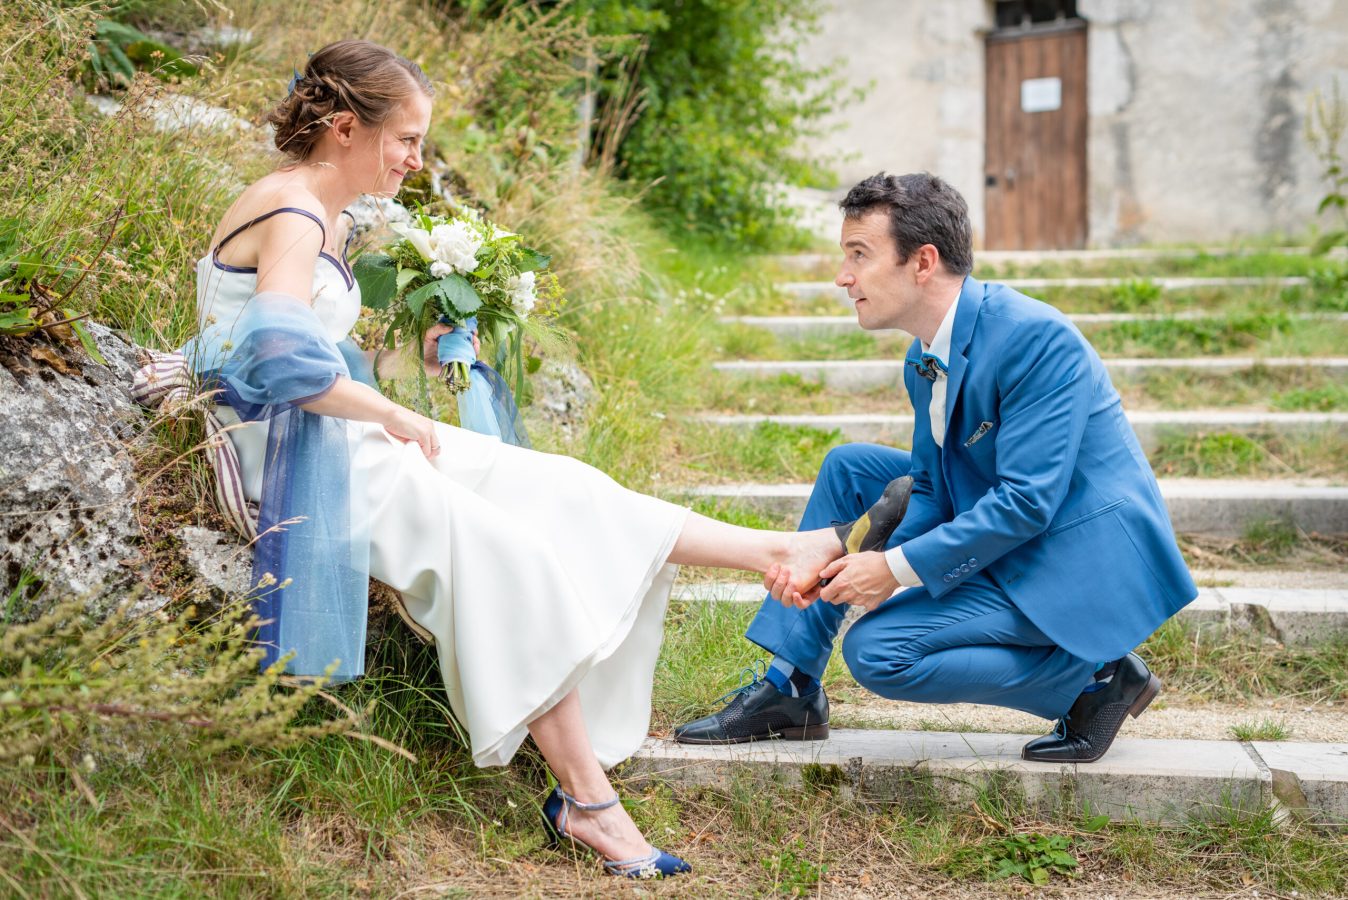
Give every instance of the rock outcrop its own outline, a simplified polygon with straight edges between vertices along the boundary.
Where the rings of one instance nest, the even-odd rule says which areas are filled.
[[[79,348],[46,343],[40,336],[0,343],[0,597],[14,600],[8,614],[24,619],[41,613],[48,605],[70,595],[87,596],[91,612],[99,616],[130,598],[135,613],[156,610],[171,599],[161,572],[172,571],[171,595],[209,604],[247,587],[248,559],[235,537],[202,527],[174,526],[161,547],[147,547],[145,487],[138,480],[136,457],[148,446],[150,417],[127,396],[133,375],[140,364],[134,346],[107,328],[91,323],[89,329],[107,365],[92,361]]]
[[[145,418],[126,393],[137,364],[133,346],[97,324],[88,326],[108,366],[96,364],[77,352],[53,348],[66,362],[66,373],[25,354],[22,342],[7,343],[0,355],[0,576],[11,591],[22,581],[40,580],[49,595],[110,596],[135,584],[141,545],[141,528],[136,515],[137,484],[131,449]]]

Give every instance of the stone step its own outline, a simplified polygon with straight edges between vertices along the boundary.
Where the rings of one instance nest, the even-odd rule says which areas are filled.
[[[1312,819],[1337,822],[1348,818],[1348,743],[1200,741],[1118,738],[1105,758],[1090,764],[1031,763],[1019,759],[1026,735],[834,729],[827,741],[770,741],[736,745],[686,745],[651,737],[623,769],[624,777],[648,775],[675,786],[710,785],[726,791],[746,778],[763,783],[788,782],[878,801],[942,802],[967,809],[983,791],[1022,798],[1043,816],[1087,810],[1116,819],[1178,824],[1204,815],[1227,816],[1233,810],[1256,812],[1278,805],[1301,810]]]
[[[1225,587],[1221,588],[1200,588],[1198,597],[1176,616],[1203,629],[1212,628],[1235,633],[1252,633],[1265,635],[1289,646],[1308,646],[1348,638],[1348,590],[1274,589]],[[705,582],[676,584],[674,599],[691,602],[760,603],[766,595],[760,584],[737,582]]]
[[[1348,534],[1348,486],[1331,485],[1314,480],[1286,481],[1267,480],[1259,481],[1204,479],[1159,479],[1159,485],[1168,507],[1173,527],[1179,533],[1240,536],[1250,524],[1276,519],[1289,522],[1304,531],[1325,534]],[[790,484],[731,484],[703,486],[685,489],[683,495],[729,502],[767,514],[797,520],[803,511],[811,489],[810,483]]]
[[[1120,260],[1134,260],[1190,259],[1200,256],[1227,258],[1269,254],[1275,255],[1304,256],[1309,255],[1309,247],[1242,248],[1220,247],[1199,248],[1110,248],[1086,250],[1028,251],[975,251],[975,275],[980,266],[1058,264]],[[838,266],[841,251],[832,253],[816,253],[777,255],[769,258],[779,267],[790,270],[811,270]],[[1332,260],[1345,258],[1345,248],[1339,247],[1327,254]]]
[[[861,391],[902,385],[904,361],[892,359],[876,360],[804,361],[727,361],[714,363],[715,370],[729,375],[756,378],[772,378],[784,375],[795,375],[805,380],[821,383],[832,389]],[[1256,367],[1274,369],[1290,368],[1320,369],[1339,374],[1348,374],[1348,357],[1198,357],[1165,359],[1129,358],[1105,358],[1104,363],[1115,382],[1137,380],[1154,370],[1188,370],[1224,374],[1244,373]]]
[[[829,316],[791,315],[787,316],[724,316],[719,319],[721,324],[762,328],[783,339],[795,340],[836,336],[862,331],[854,315]],[[1079,327],[1087,328],[1099,325],[1154,321],[1185,321],[1210,319],[1223,317],[1201,310],[1188,310],[1175,313],[1085,313],[1071,314],[1067,317]],[[1288,319],[1299,320],[1348,321],[1348,313],[1311,313],[1288,313]],[[898,330],[879,330],[868,332],[875,335],[893,335],[911,340],[912,336]]]
[[[1146,281],[1161,291],[1191,290],[1209,288],[1283,288],[1304,286],[1309,283],[1309,278],[1302,276],[1268,277],[1160,277],[1148,279],[1100,277],[1036,278],[1015,278],[997,279],[999,283],[1023,292],[1030,292],[1059,289],[1114,288]],[[846,290],[830,282],[785,282],[777,285],[778,290],[803,300],[832,299],[845,309],[852,310],[853,304]]]
[[[1277,412],[1217,409],[1213,410],[1131,410],[1126,414],[1144,450],[1151,453],[1167,435],[1221,432],[1248,433],[1275,431],[1283,436],[1348,435],[1348,412]],[[838,430],[846,440],[890,443],[907,446],[911,443],[914,419],[911,414],[846,413],[842,414],[763,415],[759,414],[702,414],[695,417],[700,421],[723,427],[750,428],[765,422],[818,429],[824,431]]]

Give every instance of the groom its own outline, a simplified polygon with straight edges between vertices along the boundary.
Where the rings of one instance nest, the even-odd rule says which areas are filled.
[[[973,702],[1014,708],[1059,721],[1054,732],[1025,744],[1023,758],[1051,762],[1093,762],[1106,752],[1127,715],[1138,716],[1160,689],[1160,682],[1131,650],[1197,594],[1182,558],[1157,484],[1098,355],[1062,313],[1002,285],[973,280],[971,228],[965,200],[935,175],[877,175],[857,184],[842,202],[844,261],[835,284],[847,289],[862,329],[901,329],[917,336],[905,359],[904,380],[915,414],[912,453],[867,443],[839,446],[825,460],[799,527],[820,528],[859,517],[893,478],[910,473],[915,483],[908,512],[884,550],[845,555],[820,573],[829,584],[806,595],[781,596],[788,578],[768,579],[771,594],[748,629],[747,638],[776,655],[765,679],[741,690],[723,711],[676,728],[675,740],[690,743],[738,742],[771,737],[811,739],[828,735],[828,702],[819,683],[848,604],[867,611],[848,631],[841,650],[858,683],[885,698],[928,703]]]

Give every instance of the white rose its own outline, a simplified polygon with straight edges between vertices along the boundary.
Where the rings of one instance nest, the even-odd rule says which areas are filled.
[[[441,278],[453,273],[454,271],[453,267],[447,263],[436,260],[430,264],[430,274],[436,278]]]
[[[468,273],[477,268],[476,254],[483,244],[481,236],[465,222],[455,221],[434,226],[430,234],[430,241],[435,258],[451,266],[460,273]]]
[[[510,296],[511,305],[517,314],[525,316],[533,309],[537,302],[536,291],[536,272],[530,271],[510,278],[507,283],[506,288]]]
[[[408,223],[390,223],[390,229],[412,243],[414,247],[424,260],[429,261],[433,258],[431,235],[417,225]]]

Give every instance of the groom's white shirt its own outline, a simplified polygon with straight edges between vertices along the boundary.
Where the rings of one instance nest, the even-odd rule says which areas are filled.
[[[932,397],[929,409],[931,433],[938,448],[943,448],[947,403],[948,378],[946,372],[938,370],[932,386]],[[958,301],[958,297],[951,304],[937,331],[929,349],[919,340],[920,352],[929,353],[939,358],[943,364],[948,364],[953,327]],[[886,551],[886,560],[894,577],[902,587],[922,587],[922,581],[908,562],[901,545]]]

